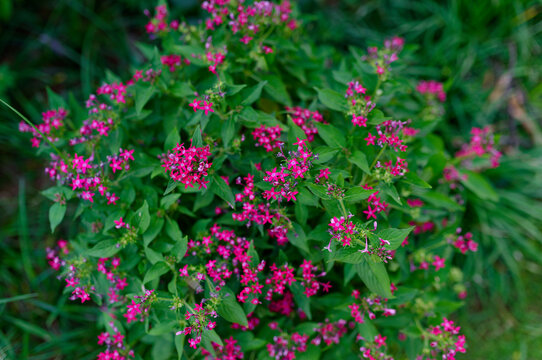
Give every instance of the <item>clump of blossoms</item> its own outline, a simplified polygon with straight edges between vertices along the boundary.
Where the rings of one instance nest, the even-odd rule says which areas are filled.
[[[439,82],[432,80],[427,81],[420,81],[417,86],[416,89],[419,93],[423,95],[436,97],[440,102],[444,102],[446,99],[446,94],[443,89],[443,84]]]
[[[314,136],[318,133],[318,129],[316,127],[314,123],[317,122],[321,123],[325,123],[324,119],[321,113],[317,111],[313,111],[296,106],[297,107],[286,107],[286,111],[291,115],[293,122],[303,130],[309,142],[314,141]]]
[[[351,315],[356,323],[364,323],[364,314],[367,313],[370,320],[374,320],[376,317],[375,312],[382,312],[382,316],[386,317],[396,315],[396,310],[391,307],[386,305],[388,299],[383,298],[379,296],[372,295],[367,297],[361,297],[359,290],[352,290],[352,296],[356,301],[348,306]]]
[[[63,108],[59,108],[46,111],[42,113],[42,123],[38,124],[37,126],[33,127],[22,121],[19,124],[19,132],[28,132],[32,133],[33,137],[31,140],[32,147],[39,147],[43,137],[46,136],[49,141],[53,142],[57,141],[64,126],[64,119],[67,115],[67,111]]]
[[[307,351],[309,336],[305,334],[300,334],[296,332],[289,334],[283,331],[276,322],[273,322],[268,325],[273,330],[278,331],[282,334],[273,337],[273,343],[267,344],[267,351],[269,356],[277,360],[288,360],[295,359],[297,354]]]
[[[362,60],[366,61],[373,66],[380,79],[386,79],[391,69],[391,64],[399,59],[398,54],[403,48],[405,43],[403,38],[395,36],[384,41],[384,47],[379,49],[378,47],[374,46],[367,49],[368,54],[362,57]]]
[[[298,182],[306,176],[312,165],[313,155],[306,144],[307,140],[297,138],[297,140],[293,145],[297,145],[297,150],[289,151],[287,158],[283,152],[279,152],[278,156],[284,159],[278,171],[276,167],[270,171],[266,171],[266,176],[262,179],[274,186],[269,190],[264,190],[263,195],[266,200],[276,200],[278,203],[284,200],[289,201],[295,201],[298,193],[296,189]]]
[[[54,98],[37,126],[25,121],[20,128],[47,158],[46,172],[52,187],[42,193],[53,202],[49,214],[53,238],[60,239],[47,249],[46,258],[71,300],[98,308],[105,320],[96,322],[100,359],[128,359],[146,356],[165,343],[181,357],[215,359],[263,358],[288,359],[319,352],[323,358],[338,353],[356,354],[363,359],[406,358],[406,349],[397,334],[408,334],[414,348],[428,348],[424,356],[453,355],[464,350],[464,341],[448,321],[425,331],[417,324],[434,324],[432,317],[451,319],[450,306],[443,305],[467,294],[455,258],[445,256],[453,246],[466,255],[478,248],[470,232],[446,236],[451,226],[469,228],[473,221],[464,216],[457,189],[438,185],[441,176],[454,185],[465,181],[461,171],[475,168],[475,159],[489,154],[495,164],[499,159],[492,134],[486,129],[474,130],[471,141],[451,160],[443,153],[434,160],[432,128],[421,114],[443,98],[440,87],[430,82],[420,85],[393,69],[405,42],[394,37],[362,58],[361,74],[354,70],[361,59],[334,52],[329,59],[304,35],[292,3],[215,1],[201,4],[208,17],[192,25],[171,19],[167,5],[159,4],[145,28],[155,43],[156,51],[142,51],[149,61],[125,80],[111,76],[80,106]],[[400,313],[402,319],[392,326],[382,319]],[[342,58],[340,67],[331,59]]]
[[[416,360],[424,360],[424,355],[428,355],[434,358],[440,358],[448,360],[455,360],[457,355],[460,353],[466,353],[466,347],[465,349],[466,341],[465,336],[459,334],[460,328],[459,326],[454,326],[454,321],[448,320],[447,318],[443,318],[443,322],[439,325],[433,326],[428,329],[424,330],[423,336],[429,340],[429,348],[424,349],[425,354],[417,357]]]
[[[386,346],[387,348],[386,339],[388,338],[379,334],[372,339],[366,339],[362,336],[358,334],[356,340],[361,341],[363,345],[358,349],[361,353],[362,357],[371,360],[393,360],[393,357],[386,353]]]
[[[348,101],[350,108],[350,112],[352,115],[351,121],[354,126],[367,127],[367,122],[369,113],[373,110],[376,105],[371,99],[371,96],[367,94],[367,89],[360,84],[359,81],[349,81],[345,96]]]
[[[209,181],[205,179],[212,164],[208,159],[211,154],[209,146],[200,147],[192,146],[185,148],[183,144],[177,144],[172,150],[162,157],[162,166],[172,179],[179,182],[184,185],[185,189],[189,187],[193,187],[198,184],[199,189],[206,188],[206,185]]]
[[[281,134],[280,126],[268,127],[261,125],[260,127],[255,129],[252,133],[255,141],[257,141],[256,146],[260,146],[264,148],[268,152],[270,152],[277,148],[279,148],[282,144],[279,139]]]
[[[478,249],[478,244],[473,239],[473,235],[470,231],[462,235],[462,229],[457,227],[455,235],[450,235],[447,240],[450,243],[456,248],[461,251],[462,254],[465,254],[469,251],[476,252]]]
[[[461,149],[454,155],[458,158],[462,159],[464,165],[465,164],[475,157],[481,157],[485,154],[489,154],[491,166],[494,168],[499,166],[499,161],[502,155],[502,153],[495,148],[495,142],[493,133],[489,127],[482,128],[473,128],[471,131],[471,136],[469,144],[464,144]]]

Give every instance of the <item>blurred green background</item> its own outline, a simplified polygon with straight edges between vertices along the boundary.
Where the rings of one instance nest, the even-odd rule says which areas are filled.
[[[540,309],[542,286],[542,123],[542,4],[538,1],[500,0],[487,1],[373,0],[362,1],[346,0],[299,1],[307,32],[316,36],[316,41],[347,52],[350,45],[365,47],[393,35],[404,36],[407,42],[420,46],[407,72],[414,78],[444,81],[448,93],[446,120],[438,130],[452,151],[464,140],[473,126],[492,125],[501,136],[500,143],[506,155],[501,166],[487,174],[498,191],[500,200],[493,204],[470,198],[469,213],[482,246],[481,250],[464,264],[469,286],[468,305],[456,314],[468,338],[469,350],[464,359],[542,359],[542,313]],[[53,244],[47,218],[48,202],[38,194],[47,182],[43,174],[43,165],[29,144],[28,138],[17,133],[17,118],[0,106],[0,158],[2,173],[0,180],[0,340],[0,359],[95,359],[94,308],[70,303],[62,292],[63,286],[45,264],[45,248]],[[46,108],[46,87],[81,101],[99,85],[107,69],[125,78],[144,60],[135,43],[147,40],[143,27],[146,22],[143,10],[155,6],[155,1],[118,0],[114,1],[34,1],[0,0],[0,97],[35,121]],[[198,0],[169,1],[173,13],[193,22],[201,15]]]

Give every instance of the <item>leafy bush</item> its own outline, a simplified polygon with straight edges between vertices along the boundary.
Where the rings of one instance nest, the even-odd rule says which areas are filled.
[[[401,75],[406,66],[400,59],[414,50],[397,36],[367,49],[352,48],[349,56],[315,42],[302,32],[297,14],[288,1],[277,4],[262,2],[242,5],[213,0],[202,5],[210,16],[196,27],[171,18],[165,5],[157,6],[145,29],[158,46],[140,46],[149,63],[126,82],[111,75],[82,106],[49,92],[50,107],[38,126],[23,120],[19,130],[32,134],[31,145],[51,158],[45,172],[57,184],[42,193],[54,202],[49,211],[51,231],[59,236],[58,244],[46,251],[50,266],[57,271],[73,301],[97,304],[99,359],[146,358],[166,359],[176,357],[309,359],[328,358],[339,355],[354,358],[452,358],[466,351],[465,338],[449,316],[468,294],[461,268],[465,258],[478,249],[477,239],[463,225],[466,202],[473,198],[493,202],[498,195],[482,174],[486,169],[498,167],[501,156],[490,128],[472,128],[470,141],[450,155],[442,139],[432,132],[442,118],[446,93],[442,84],[430,79],[415,79]]]

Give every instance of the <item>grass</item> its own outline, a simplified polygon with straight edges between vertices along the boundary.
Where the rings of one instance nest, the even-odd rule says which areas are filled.
[[[542,6],[538,1],[501,0],[474,2],[463,0],[434,1],[426,0],[315,1],[300,1],[303,12],[313,14],[318,21],[307,24],[308,31],[321,34],[321,41],[346,50],[349,44],[365,47],[396,34],[405,37],[408,43],[420,45],[416,53],[430,65],[408,67],[409,74],[417,78],[431,78],[445,82],[448,94],[446,122],[439,130],[452,146],[462,139],[472,126],[492,125],[503,134],[501,140],[508,157],[501,167],[488,175],[499,190],[500,201],[494,205],[474,201],[469,212],[483,224],[476,230],[482,238],[484,249],[466,268],[473,275],[468,306],[457,314],[471,345],[465,359],[542,359],[542,316],[537,304],[542,288],[542,227],[541,152],[542,136],[539,120],[542,114],[542,72],[539,59],[542,52]],[[88,331],[97,315],[91,307],[71,304],[44,258],[44,248],[53,243],[47,219],[47,202],[38,194],[44,183],[41,162],[34,160],[34,151],[16,129],[17,119],[10,113],[0,109],[4,121],[0,122],[0,139],[3,149],[0,159],[5,176],[0,179],[0,236],[4,239],[0,243],[0,359],[49,359],[92,358],[94,335]],[[146,22],[141,10],[154,7],[154,1],[125,0],[112,2],[58,0],[23,4],[6,1],[14,7],[10,14],[0,9],[0,96],[34,120],[46,108],[45,90],[47,86],[65,95],[73,89],[76,99],[82,99],[96,87],[108,68],[125,78],[142,59],[134,44],[143,37],[142,26]],[[198,1],[178,1],[173,5],[191,9]]]

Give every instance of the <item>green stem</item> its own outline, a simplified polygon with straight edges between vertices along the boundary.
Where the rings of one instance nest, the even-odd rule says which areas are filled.
[[[387,145],[388,144],[384,145],[371,164],[369,168],[369,170],[372,170],[381,156],[384,152],[387,146]],[[367,174],[364,174],[361,183],[358,185],[363,185],[365,182],[367,178]]]
[[[343,200],[344,199],[340,199],[338,200],[342,210],[343,214],[346,220],[348,218],[345,206]]]

